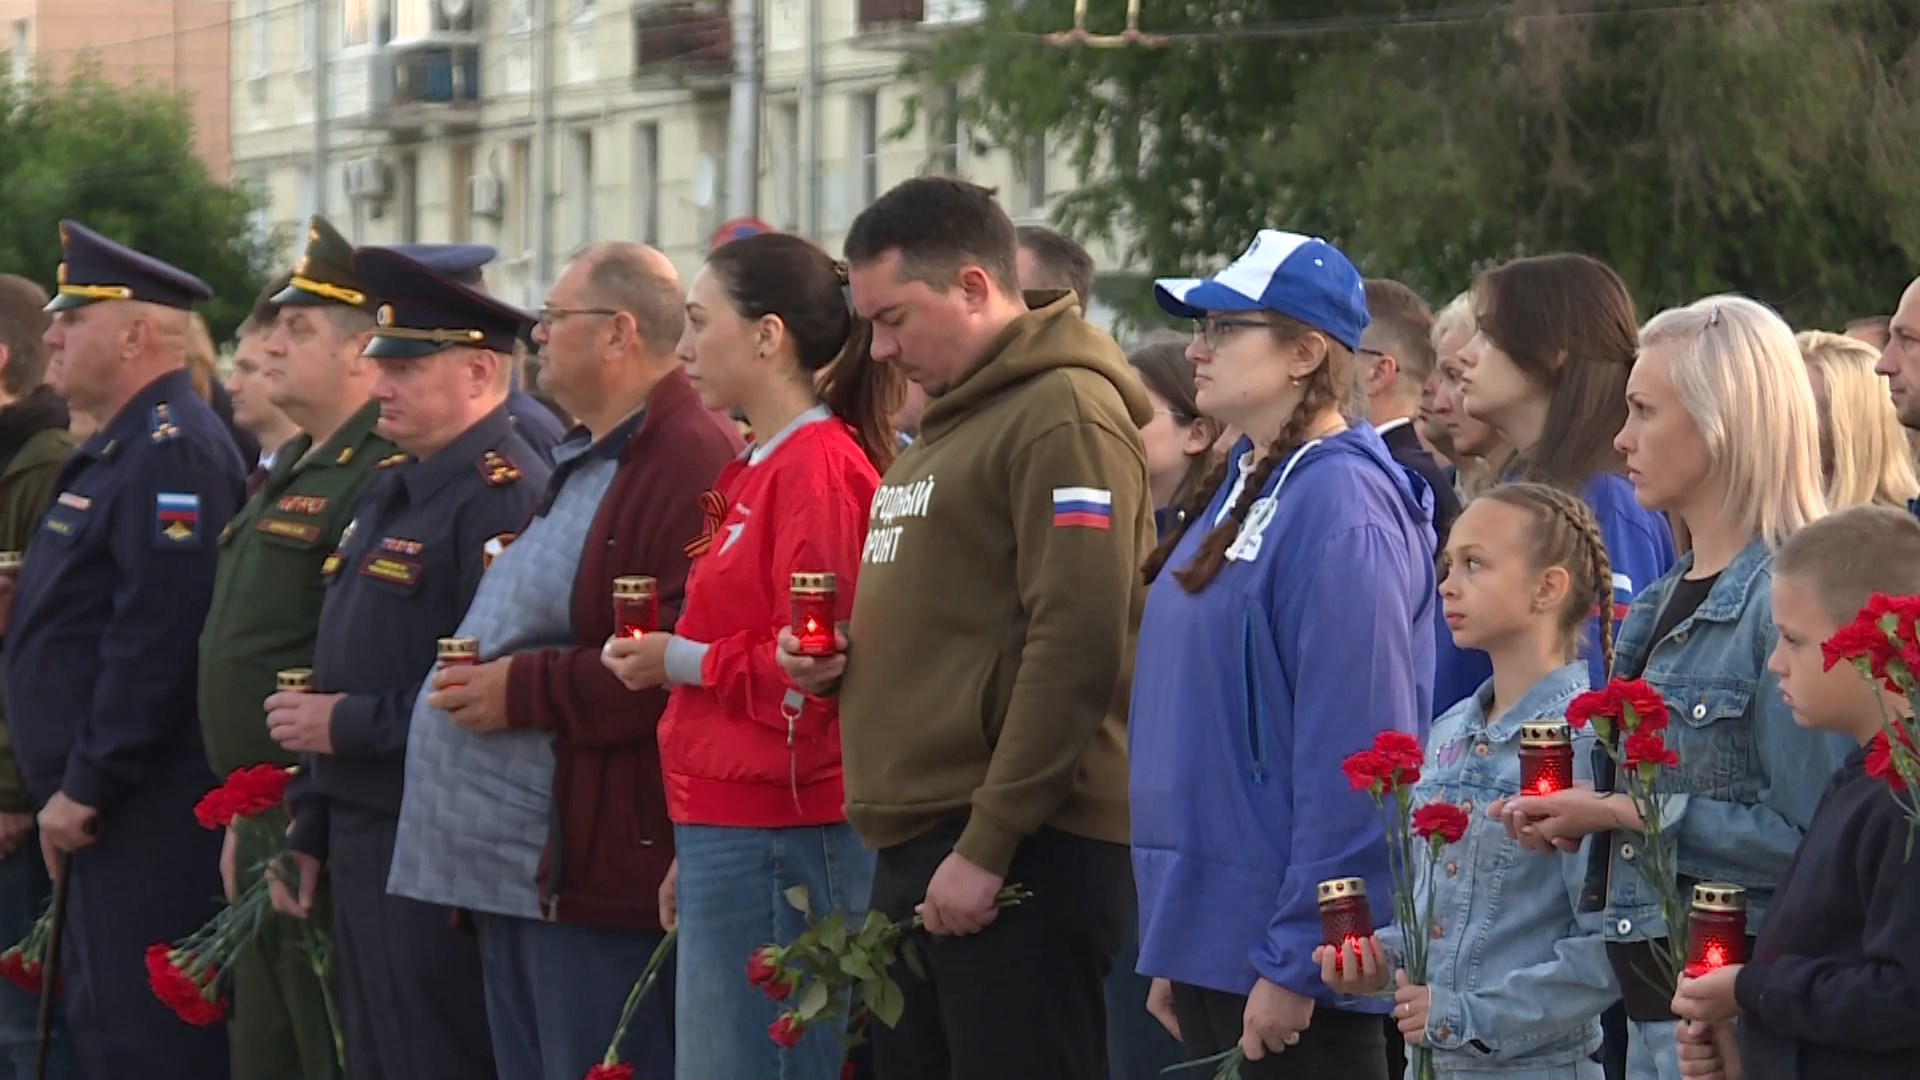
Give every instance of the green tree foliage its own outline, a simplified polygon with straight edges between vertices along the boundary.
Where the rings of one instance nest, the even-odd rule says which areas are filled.
[[[1263,226],[1320,234],[1342,245],[1366,274],[1399,277],[1439,302],[1466,286],[1474,271],[1521,254],[1576,249],[1608,259],[1633,287],[1644,314],[1718,290],[1739,290],[1771,303],[1801,325],[1826,325],[1891,309],[1920,258],[1920,4],[1905,0],[1523,0],[1500,4],[1395,0],[1144,0],[1141,29],[1166,37],[1161,47],[1090,48],[1047,38],[1072,24],[1072,0],[991,0],[980,28],[947,36],[908,66],[931,85],[968,85],[962,116],[1004,146],[1050,134],[1089,177],[1057,205],[1058,222],[1083,238],[1120,240],[1132,269],[1171,274],[1217,267]],[[1124,27],[1122,0],[1090,0],[1089,31],[1114,35]],[[1137,313],[1145,296],[1118,298]]]
[[[108,81],[94,69],[82,66],[62,83],[42,77],[19,83],[0,78],[0,270],[19,274],[52,288],[61,256],[58,222],[68,218],[198,275],[214,290],[216,299],[200,308],[217,340],[224,340],[245,316],[273,261],[272,245],[255,236],[248,217],[260,202],[256,192],[217,183],[193,152],[191,116],[186,98],[145,85],[131,88]]]

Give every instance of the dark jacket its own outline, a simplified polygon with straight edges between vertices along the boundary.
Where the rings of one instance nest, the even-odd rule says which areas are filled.
[[[1742,1056],[1748,1080],[1891,1080],[1913,1077],[1920,1043],[1920,873],[1920,862],[1910,853],[1911,833],[1904,811],[1884,781],[1865,775],[1865,751],[1856,751],[1834,777],[1795,856],[1780,879],[1751,959],[1736,976],[1736,997],[1744,1013],[1739,1025]]]
[[[41,386],[19,402],[0,411],[0,550],[24,552],[51,500],[58,468],[79,442],[68,429],[69,416],[65,404],[49,387]],[[14,762],[10,740],[4,723],[0,721],[0,813],[31,813],[35,808]]]
[[[703,408],[685,373],[675,369],[649,396],[644,419],[620,457],[619,467],[589,530],[572,590],[573,647],[522,653],[512,659],[508,688],[509,727],[552,731],[555,768],[550,836],[539,874],[542,908],[560,922],[624,929],[659,929],[657,890],[673,858],[672,831],[665,804],[655,730],[668,698],[664,689],[630,693],[601,663],[601,648],[613,632],[611,582],[620,575],[645,575],[657,578],[663,630],[678,616],[690,562],[689,549],[712,531],[701,498],[743,446],[731,423]]]

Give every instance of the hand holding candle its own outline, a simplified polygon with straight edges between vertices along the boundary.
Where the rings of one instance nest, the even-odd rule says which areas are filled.
[[[1743,963],[1746,943],[1746,924],[1744,890],[1741,886],[1721,883],[1701,883],[1694,886],[1691,906],[1687,922],[1688,952],[1685,974],[1695,979],[1719,968]]]
[[[615,635],[619,637],[638,638],[658,630],[658,591],[656,579],[646,576],[621,576],[614,579],[613,595]]]
[[[474,665],[479,662],[479,645],[477,639],[468,637],[439,638],[437,655],[439,667],[443,669],[462,666]]]
[[[802,656],[820,658],[834,656],[838,651],[835,622],[836,582],[834,575],[829,573],[793,573],[790,580],[791,632],[798,642],[797,653]]]

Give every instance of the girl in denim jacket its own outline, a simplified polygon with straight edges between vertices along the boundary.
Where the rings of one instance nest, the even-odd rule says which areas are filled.
[[[1432,893],[1433,926],[1426,986],[1411,984],[1404,971],[1396,972],[1395,1019],[1408,1044],[1431,1046],[1439,1077],[1509,1080],[1599,1080],[1602,1068],[1590,1058],[1602,1041],[1598,1016],[1619,997],[1596,916],[1576,913],[1584,862],[1532,858],[1484,809],[1520,790],[1519,734],[1523,723],[1563,718],[1570,699],[1588,688],[1587,668],[1574,651],[1590,611],[1611,603],[1612,578],[1600,530],[1591,512],[1577,497],[1545,485],[1521,483],[1497,487],[1474,501],[1457,521],[1446,549],[1447,574],[1440,588],[1447,622],[1459,647],[1485,650],[1492,660],[1493,678],[1442,716],[1432,729],[1414,804],[1446,802],[1462,807],[1473,821],[1467,833],[1418,884],[1422,899]],[[1402,927],[1395,926],[1343,953],[1324,946],[1316,952],[1325,982],[1346,994],[1362,994],[1386,989],[1390,960],[1402,952]],[[1591,735],[1582,730],[1575,745],[1576,780],[1590,780]],[[1603,623],[1602,650],[1611,644]]]
[[[1730,882],[1746,888],[1749,935],[1763,925],[1772,890],[1804,834],[1827,781],[1849,750],[1847,739],[1797,727],[1765,662],[1776,638],[1771,619],[1771,552],[1792,532],[1825,513],[1815,402],[1790,328],[1769,309],[1743,296],[1716,296],[1658,315],[1641,331],[1641,350],[1627,385],[1628,419],[1617,440],[1640,504],[1678,516],[1693,539],[1693,550],[1635,600],[1622,626],[1613,671],[1615,678],[1643,678],[1663,696],[1671,712],[1666,742],[1679,756],[1674,792],[1663,800],[1663,825],[1676,846],[1680,897],[1698,881]],[[1585,898],[1604,915],[1602,927],[1629,1016],[1628,1076],[1633,1080],[1678,1080],[1671,987],[1662,987],[1649,949],[1668,934],[1655,893],[1641,872],[1642,823],[1626,796],[1573,792],[1518,800],[1496,808],[1525,845],[1549,852],[1592,837]]]

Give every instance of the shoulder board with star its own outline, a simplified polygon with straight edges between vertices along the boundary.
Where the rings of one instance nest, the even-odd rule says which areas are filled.
[[[376,463],[374,468],[379,469],[384,469],[393,467],[403,463],[407,455],[403,452],[390,455]]]
[[[510,485],[518,481],[522,475],[521,471],[510,458],[496,450],[488,450],[478,464],[478,469],[488,485],[497,487]]]
[[[151,438],[156,442],[163,442],[179,437],[179,428],[172,421],[168,404],[161,401],[153,407],[150,424]]]

